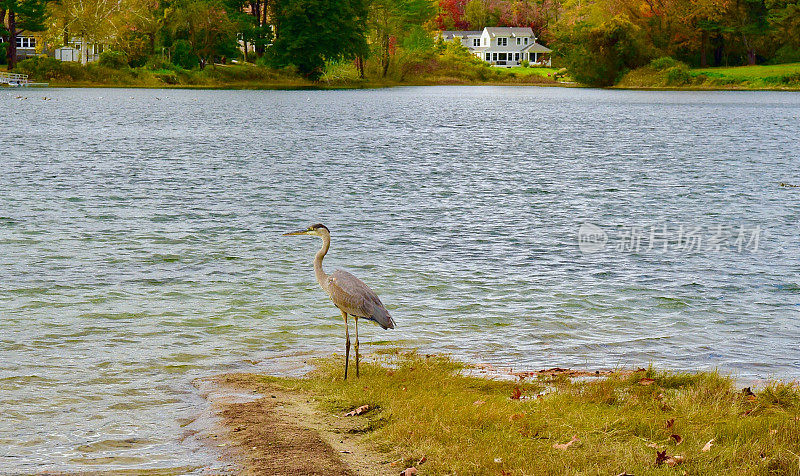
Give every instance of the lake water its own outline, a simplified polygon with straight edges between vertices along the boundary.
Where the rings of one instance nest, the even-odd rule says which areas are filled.
[[[182,437],[186,426],[204,407],[194,380],[230,370],[281,371],[280,357],[343,351],[344,333],[339,314],[316,284],[310,262],[321,241],[313,237],[284,237],[280,234],[322,221],[333,236],[326,269],[347,268],[379,292],[398,324],[395,331],[360,325],[363,347],[379,340],[532,371],[544,367],[616,368],[651,364],[668,369],[720,369],[748,382],[768,378],[800,379],[800,188],[780,185],[800,185],[800,94],[775,92],[650,92],[522,87],[434,87],[354,91],[227,91],[84,89],[0,90],[0,267],[0,473],[169,467],[213,468],[214,455]]]

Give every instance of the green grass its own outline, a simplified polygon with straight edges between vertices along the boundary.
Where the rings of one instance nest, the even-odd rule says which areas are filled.
[[[500,70],[502,71],[511,72],[519,76],[540,75],[538,76],[548,77],[552,78],[558,70],[554,68],[540,67],[531,67],[527,68],[519,67],[514,67],[510,68],[504,68]]]
[[[342,359],[322,360],[309,378],[283,380],[283,384],[316,394],[324,410],[340,415],[365,403],[375,409],[368,413],[370,440],[376,449],[386,453],[388,461],[400,460],[398,472],[425,457],[427,461],[419,469],[425,474],[618,474],[624,472],[631,474],[800,474],[800,392],[795,384],[774,383],[752,397],[735,389],[731,379],[716,373],[676,373],[648,370],[583,381],[571,381],[565,378],[534,378],[519,382],[492,380],[470,376],[465,365],[441,356],[424,356],[409,352],[383,350],[377,363],[362,364],[360,379],[341,380]],[[657,450],[683,457],[683,462],[674,467],[656,463]],[[569,442],[575,436],[579,440],[563,450],[553,446]],[[709,451],[701,451],[708,441],[714,439]],[[519,390],[522,399],[510,398]]]
[[[750,80],[761,79],[793,73],[800,73],[800,63],[788,63],[790,64],[764,65],[729,67],[700,68],[692,69],[692,73],[705,74],[711,76],[726,77],[735,78],[743,80]]]
[[[627,88],[705,89],[767,89],[796,90],[800,89],[800,63],[732,67],[702,68],[689,69],[685,64],[674,62],[675,66],[660,68],[656,67],[652,64],[629,72],[617,83],[616,87]]]

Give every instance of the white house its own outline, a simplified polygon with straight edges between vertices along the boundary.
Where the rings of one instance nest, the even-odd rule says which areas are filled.
[[[524,60],[545,66],[550,66],[549,52],[553,51],[536,42],[536,37],[530,27],[487,27],[480,31],[444,31],[439,34],[445,40],[451,40],[457,38],[476,56],[494,66],[509,67],[518,66]]]

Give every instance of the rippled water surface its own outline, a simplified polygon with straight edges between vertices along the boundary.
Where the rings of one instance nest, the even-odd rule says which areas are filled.
[[[204,403],[192,381],[227,370],[265,370],[278,357],[297,351],[342,351],[343,331],[338,313],[315,283],[310,261],[320,242],[314,237],[281,237],[281,233],[322,221],[332,230],[333,242],[325,267],[349,269],[379,292],[399,325],[394,332],[361,325],[362,345],[380,340],[530,369],[546,366],[611,367],[653,364],[674,369],[721,369],[747,379],[800,378],[800,189],[780,184],[800,184],[800,94],[774,92],[641,92],[546,88],[440,87],[360,91],[0,90],[0,244],[0,472],[168,467],[213,467],[214,456],[181,437]]]

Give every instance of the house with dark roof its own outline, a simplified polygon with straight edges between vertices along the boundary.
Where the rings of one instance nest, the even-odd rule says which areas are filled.
[[[495,66],[504,67],[518,66],[523,61],[544,66],[550,66],[550,54],[552,50],[538,43],[535,35],[530,27],[487,27],[480,31],[440,31],[440,36],[446,41],[457,39],[477,57]]]

